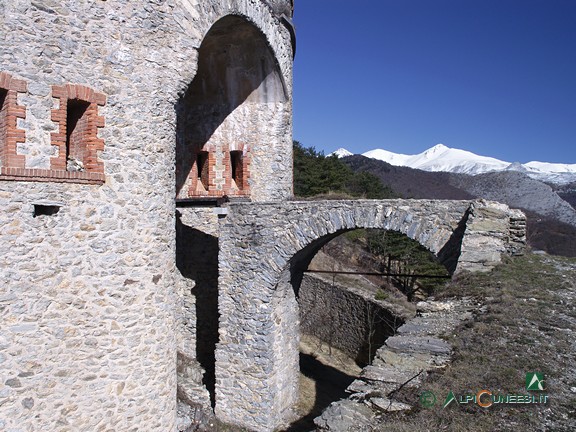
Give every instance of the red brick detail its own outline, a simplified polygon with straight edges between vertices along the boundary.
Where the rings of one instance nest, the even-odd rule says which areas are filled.
[[[234,181],[235,185],[240,193],[244,195],[250,194],[249,193],[250,164],[251,160],[249,149],[245,149],[243,145],[237,150],[231,151],[229,160],[230,166],[230,179]]]
[[[84,169],[80,174],[104,173],[104,165],[98,158],[98,153],[104,150],[104,141],[98,137],[98,128],[104,127],[105,123],[104,117],[98,115],[98,106],[106,105],[106,96],[88,87],[77,84],[68,84],[60,86],[52,86],[52,97],[59,99],[59,107],[52,110],[51,119],[59,125],[58,132],[51,133],[51,144],[58,147],[58,156],[51,158],[51,171],[60,172],[67,172],[67,165],[69,158],[73,158],[83,163]]]
[[[6,72],[0,72],[0,164],[3,168],[8,167],[21,168],[25,168],[25,155],[17,155],[17,144],[25,142],[25,131],[17,128],[17,118],[26,118],[26,108],[17,104],[17,94],[22,93],[27,91],[27,83],[23,80],[16,79]]]
[[[232,196],[248,196],[250,193],[249,181],[250,175],[250,167],[251,157],[249,147],[243,144],[235,144],[236,150],[226,150],[224,159],[225,169],[224,173],[226,181],[226,185],[227,195]]]
[[[219,196],[223,194],[219,191],[215,190],[215,182],[216,174],[214,169],[216,161],[214,152],[201,150],[194,153],[192,157],[192,168],[189,175],[190,184],[188,191],[188,196]]]
[[[188,197],[217,197],[225,195],[232,197],[244,197],[250,195],[249,179],[250,177],[250,161],[251,159],[249,149],[242,144],[238,144],[233,152],[229,151],[227,145],[223,151],[223,179],[224,181],[222,189],[217,189],[217,180],[223,180],[216,178],[216,160],[215,151],[206,149],[198,150],[192,155],[192,167],[188,178],[189,182]]]
[[[32,169],[26,168],[0,167],[0,180],[17,181],[55,182],[69,183],[102,184],[105,182],[105,175],[102,173],[96,173],[72,171],[45,169]]]

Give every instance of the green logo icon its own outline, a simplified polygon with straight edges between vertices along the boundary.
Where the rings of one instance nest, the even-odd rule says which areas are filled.
[[[456,399],[453,392],[451,391],[450,391],[445,400],[443,406],[443,408],[445,408],[451,403],[456,400]]]
[[[526,375],[526,391],[544,391],[544,382],[543,373],[529,372]]]
[[[429,408],[435,405],[436,401],[436,397],[434,393],[430,391],[424,391],[420,396],[419,400],[420,400],[421,405],[426,408]]]

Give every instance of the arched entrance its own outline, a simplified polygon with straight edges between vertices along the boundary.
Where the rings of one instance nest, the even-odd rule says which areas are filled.
[[[182,298],[182,341],[178,354],[178,397],[187,403],[194,404],[197,399],[208,399],[198,397],[199,375],[210,396],[210,403],[214,406],[215,371],[215,348],[219,339],[218,242],[217,218],[208,207],[219,201],[251,201],[284,199],[291,191],[292,174],[291,105],[289,83],[292,63],[279,65],[275,53],[286,54],[285,47],[275,42],[275,52],[269,41],[278,38],[277,28],[267,25],[266,9],[257,13],[245,4],[246,10],[227,8],[229,15],[219,18],[207,31],[198,50],[198,59],[194,78],[176,103],[176,194],[178,211],[176,225],[176,261]],[[213,10],[215,16],[223,12]],[[203,372],[198,370],[197,363],[202,367]]]
[[[178,199],[204,199],[218,197],[249,197],[254,200],[277,199],[290,192],[291,168],[272,165],[273,153],[281,154],[286,161],[291,160],[291,154],[285,154],[291,147],[289,141],[291,137],[290,129],[291,107],[284,80],[277,61],[263,33],[245,18],[233,14],[217,20],[206,35],[200,47],[197,74],[177,105],[176,189]]]

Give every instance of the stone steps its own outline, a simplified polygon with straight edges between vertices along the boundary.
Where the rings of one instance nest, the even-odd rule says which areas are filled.
[[[384,345],[378,349],[372,364],[364,368],[359,378],[352,383],[346,390],[351,395],[347,398],[333,403],[314,421],[318,431],[342,432],[372,430],[375,425],[385,423],[386,413],[406,411],[413,408],[407,404],[394,399],[394,394],[404,387],[419,387],[430,371],[445,367],[450,361],[451,347],[442,337],[451,334],[461,322],[473,318],[473,313],[480,310],[480,306],[469,299],[448,301],[426,301],[417,303],[417,315],[398,328],[396,335],[388,338]]]

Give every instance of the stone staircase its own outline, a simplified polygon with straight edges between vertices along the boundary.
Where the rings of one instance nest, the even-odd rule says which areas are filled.
[[[403,387],[419,387],[430,371],[444,368],[450,361],[452,348],[442,337],[450,335],[464,321],[472,319],[474,314],[481,311],[481,306],[469,299],[465,299],[442,301],[427,300],[417,303],[417,316],[398,328],[397,334],[387,339],[384,345],[377,351],[373,363],[363,369],[359,379],[355,380],[346,390],[351,394],[348,398],[334,402],[318,417],[314,420],[318,431],[345,432],[364,432],[373,431],[379,425],[385,425],[387,413],[411,410],[411,405],[395,400],[394,395]]]

